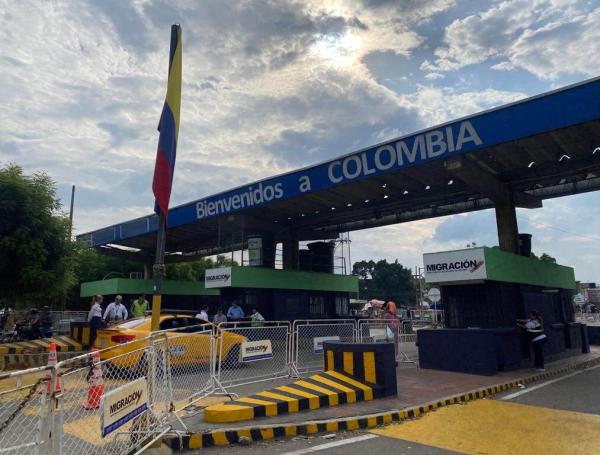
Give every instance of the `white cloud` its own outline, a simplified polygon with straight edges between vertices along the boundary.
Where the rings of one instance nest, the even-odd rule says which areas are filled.
[[[433,72],[425,75],[424,78],[428,80],[434,80],[441,79],[445,78],[444,74]]]
[[[491,59],[502,58],[502,62],[491,65],[493,69],[506,70],[516,68],[522,68],[543,79],[553,79],[562,74],[573,74],[596,75],[598,64],[597,56],[600,50],[600,30],[597,25],[600,18],[600,7],[591,10],[593,2],[554,0],[510,0],[499,3],[484,11],[454,21],[445,28],[444,44],[435,50],[435,59],[425,59],[420,68],[425,71],[444,71],[457,70],[465,66],[484,62]]]
[[[402,96],[404,101],[418,111],[423,123],[427,125],[439,124],[450,120],[479,112],[483,110],[502,105],[526,97],[525,93],[488,89],[477,91],[458,91],[450,87],[441,88],[426,86],[419,86],[414,94]]]
[[[0,165],[11,161],[23,165],[27,172],[46,170],[59,184],[61,193],[67,196],[71,183],[77,186],[75,221],[78,233],[149,213],[154,205],[150,187],[158,136],[156,128],[165,94],[169,25],[177,21],[183,25],[184,79],[179,149],[172,204],[177,204],[367,146],[418,129],[522,98],[526,93],[500,90],[493,80],[485,87],[476,73],[471,79],[460,71],[465,65],[489,61],[494,69],[508,71],[518,67],[548,79],[570,72],[590,74],[597,70],[599,10],[580,2],[552,0],[487,2],[477,14],[465,13],[461,4],[452,0],[393,0],[240,2],[236,0],[170,2],[166,0],[53,2],[0,0]],[[421,251],[455,247],[454,242],[437,240],[434,232],[447,219],[438,219],[354,233],[356,255],[360,258],[398,258],[408,265],[419,263]],[[550,87],[544,80],[534,88],[538,93]],[[424,58],[426,74],[415,70]],[[436,27],[446,27],[441,41]],[[457,78],[445,73],[455,69]]]

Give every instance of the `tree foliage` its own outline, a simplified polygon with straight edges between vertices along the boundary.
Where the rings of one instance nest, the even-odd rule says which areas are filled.
[[[62,206],[56,195],[55,182],[44,173],[36,173],[30,176],[24,175],[21,167],[11,164],[0,168],[0,300],[15,307],[43,304],[63,304],[68,292],[76,283],[75,267],[76,263],[75,246],[70,237],[70,226],[68,218],[61,210]]]
[[[356,262],[353,266],[353,274],[359,277],[359,292],[360,298],[367,299],[393,299],[397,304],[410,305],[414,304],[415,294],[411,270],[401,265],[397,260],[392,263],[388,263],[387,260],[381,260],[377,262],[371,260]]]
[[[539,260],[545,262],[555,263],[557,262],[555,258],[551,256],[546,253],[542,253],[539,257],[533,252],[531,252],[531,257]]]
[[[166,278],[170,280],[195,281],[203,281],[205,270],[217,267],[225,267],[238,264],[230,259],[223,255],[218,255],[216,259],[210,258],[204,258],[191,262],[171,264],[167,265]]]
[[[124,277],[129,278],[130,272],[139,272],[143,273],[143,264],[115,257],[107,256],[99,253],[94,249],[78,244],[77,264],[76,271],[79,283],[100,280],[110,278]]]

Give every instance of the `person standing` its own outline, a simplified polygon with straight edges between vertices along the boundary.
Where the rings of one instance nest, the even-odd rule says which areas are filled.
[[[233,321],[239,321],[244,318],[245,315],[242,308],[238,305],[236,301],[233,301],[227,312],[227,316],[228,320]]]
[[[197,313],[195,317],[203,320],[204,321],[209,322],[208,311],[208,305],[203,305],[200,312],[198,313]]]
[[[546,342],[547,337],[544,331],[543,324],[543,320],[539,312],[533,309],[530,313],[530,318],[525,320],[517,320],[517,325],[525,330],[530,338],[534,354],[534,367],[538,371],[545,371],[544,364],[544,359],[543,348]]]
[[[394,301],[388,298],[384,307],[384,311],[383,318],[387,321],[386,334],[386,339],[388,336],[388,330],[392,332],[395,349],[396,354],[398,354],[399,346],[399,320],[397,314],[397,307]]]
[[[123,321],[127,319],[128,315],[127,310],[125,306],[122,302],[122,295],[117,295],[114,302],[111,302],[107,307],[104,313],[103,320],[105,322],[111,323]]]
[[[148,302],[145,298],[145,294],[141,294],[138,299],[134,300],[131,307],[131,312],[135,318],[143,317],[148,310]]]
[[[221,323],[227,322],[227,318],[223,312],[224,311],[220,308],[219,308],[216,315],[214,316],[213,321],[214,324],[217,325]]]
[[[95,295],[92,299],[91,303],[91,307],[88,313],[88,321],[90,329],[90,346],[94,346],[98,328],[102,325],[102,309],[101,304],[103,300],[103,295]]]
[[[251,326],[253,327],[257,327],[262,325],[262,323],[265,319],[258,311],[256,308],[252,308],[251,321]]]

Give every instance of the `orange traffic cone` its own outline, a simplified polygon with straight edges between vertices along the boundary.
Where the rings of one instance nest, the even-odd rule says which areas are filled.
[[[47,367],[54,367],[57,363],[57,350],[55,342],[51,342],[49,348],[49,353]],[[47,383],[47,394],[49,395],[53,393],[51,389],[51,384],[52,382],[50,370],[46,372],[45,382]],[[55,384],[54,393],[62,393],[61,383],[61,379],[59,375],[57,375]],[[44,388],[38,388],[37,394],[41,394]]]
[[[86,401],[83,405],[84,409],[95,409],[99,408],[101,399],[104,393],[104,388],[102,371],[102,367],[100,363],[100,354],[98,350],[94,348],[92,355],[92,360],[93,364],[91,374],[88,379],[89,387]]]

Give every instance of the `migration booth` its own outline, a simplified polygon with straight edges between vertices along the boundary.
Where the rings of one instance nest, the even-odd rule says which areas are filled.
[[[252,308],[256,308],[267,320],[278,320],[316,319],[346,317],[350,314],[349,309],[349,298],[358,292],[358,280],[357,276],[307,271],[300,271],[255,267],[246,267],[235,266],[207,270],[205,276],[205,286],[209,289],[218,289],[220,293],[219,307],[226,311],[229,305],[234,302],[240,305],[248,317]],[[209,307],[209,312],[216,311],[216,307]]]
[[[531,310],[537,310],[543,318],[545,332],[548,338],[544,350],[546,358],[550,360],[587,351],[585,326],[574,321],[572,295],[576,287],[573,268],[539,260],[530,256],[529,248],[523,248],[520,254],[509,253],[498,248],[479,247],[461,250],[424,254],[425,278],[427,283],[440,286],[446,324],[444,329],[418,330],[418,340],[420,367],[427,368],[490,375],[503,371],[530,366],[532,362],[529,340],[524,331],[516,326],[516,320],[527,318]]]
[[[296,250],[298,269],[287,269],[275,268],[275,243],[264,236],[256,235],[248,239],[248,265],[216,268],[206,270],[203,282],[163,280],[163,310],[183,310],[199,312],[201,307],[208,305],[210,318],[221,308],[225,313],[232,302],[240,305],[248,318],[255,307],[267,320],[317,319],[347,317],[350,313],[348,301],[358,293],[358,278],[353,275],[334,274],[334,257],[335,243],[327,241],[312,242]],[[141,294],[146,294],[147,301],[151,298],[153,283],[150,279],[113,278],[105,280],[81,283],[80,297],[87,298],[97,294],[105,296],[105,306],[118,294],[123,295],[126,307]]]

